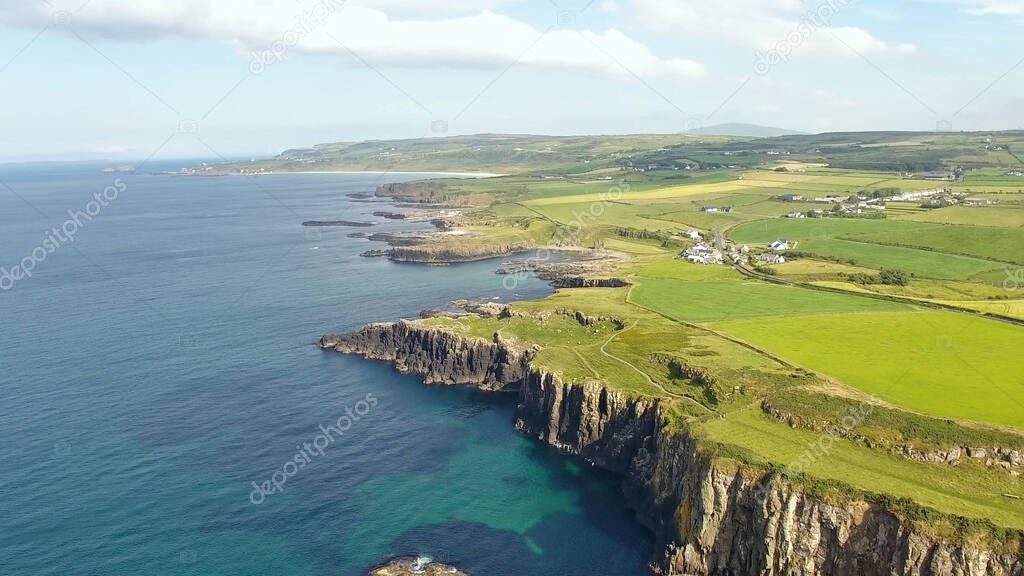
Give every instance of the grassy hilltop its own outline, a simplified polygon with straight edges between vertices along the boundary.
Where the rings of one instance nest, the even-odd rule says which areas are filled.
[[[900,501],[907,515],[950,537],[971,537],[1005,528],[1024,530],[1024,359],[1024,160],[1024,132],[959,134],[869,133],[747,139],[682,135],[555,138],[496,136],[330,145],[287,152],[268,162],[244,164],[244,170],[356,169],[449,170],[504,173],[502,178],[434,181],[429,187],[462,205],[461,236],[440,236],[434,244],[586,247],[620,255],[595,275],[627,280],[627,287],[564,289],[543,301],[514,303],[511,316],[425,319],[464,335],[507,338],[543,347],[534,361],[571,381],[599,381],[632,393],[662,398],[675,416],[670,425],[687,427],[725,460],[784,470],[801,461],[799,477],[831,497],[854,493]],[[701,242],[740,256],[720,264],[693,264],[680,256]],[[842,430],[829,451],[804,462],[807,451],[829,428]],[[783,238],[790,246],[775,253],[767,244]]]
[[[732,168],[755,168],[781,159],[824,164],[840,169],[882,171],[930,171],[953,165],[969,168],[1021,166],[1021,156],[1024,152],[1024,131],[991,133],[840,133],[749,138],[688,134],[584,136],[482,135],[322,144],[311,148],[287,150],[273,159],[209,167],[209,173],[335,170],[371,170],[484,172],[507,174],[576,174],[604,169],[638,168],[654,170]]]

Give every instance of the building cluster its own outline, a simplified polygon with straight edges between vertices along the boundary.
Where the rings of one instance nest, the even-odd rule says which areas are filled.
[[[722,252],[702,241],[684,251],[683,255],[686,260],[692,263],[697,264],[711,265],[724,263],[724,256]]]
[[[720,237],[713,243],[705,240],[703,234],[696,230],[687,230],[679,234],[688,239],[696,241],[696,244],[685,249],[679,257],[694,264],[713,265],[719,265],[729,263],[737,263],[745,261],[749,257],[750,249],[745,245],[737,246],[731,242]]]
[[[871,198],[861,195],[852,195],[840,196],[832,195],[810,199],[806,199],[802,196],[794,194],[785,194],[777,197],[780,201],[789,202],[804,202],[828,205],[828,209],[814,209],[806,211],[797,210],[787,213],[784,217],[793,219],[808,218],[820,218],[832,216],[850,217],[868,214],[874,211],[885,209],[884,198]]]
[[[747,245],[737,245],[719,236],[715,242],[707,241],[702,233],[696,230],[687,230],[678,234],[683,237],[695,241],[695,244],[687,248],[680,254],[680,258],[694,264],[708,265],[741,264],[753,259],[758,264],[772,265],[785,264],[787,260],[783,253],[796,247],[796,243],[783,239],[778,239],[765,245],[755,256]]]

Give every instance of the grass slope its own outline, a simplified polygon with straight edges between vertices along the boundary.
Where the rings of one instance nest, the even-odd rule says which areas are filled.
[[[1024,365],[1019,352],[1024,349],[1024,330],[1012,325],[948,312],[917,312],[904,314],[872,314],[811,316],[718,322],[715,328],[807,367],[835,377],[847,384],[896,405],[937,416],[1024,428]]]

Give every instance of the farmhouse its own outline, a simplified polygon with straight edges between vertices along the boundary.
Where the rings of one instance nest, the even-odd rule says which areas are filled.
[[[806,216],[803,212],[795,211],[786,215],[786,218],[790,218],[797,219],[806,218]]]
[[[953,181],[955,178],[954,174],[950,172],[940,171],[928,171],[913,175],[917,178],[928,180],[938,180]]]
[[[792,247],[788,240],[778,239],[768,244],[769,249],[776,251],[783,251],[788,250]]]
[[[695,240],[701,240],[702,236],[700,232],[696,230],[688,230],[683,235],[688,238]]]
[[[702,212],[709,213],[731,213],[734,209],[730,206],[726,206],[724,207],[702,207]]]
[[[692,263],[710,265],[723,263],[723,259],[722,254],[708,245],[702,242],[684,251],[684,258]]]
[[[820,203],[842,203],[847,201],[851,198],[848,196],[827,196],[825,197],[820,197],[814,198],[813,202]]]
[[[771,264],[785,264],[786,262],[785,257],[779,254],[762,254],[757,257],[759,262]]]
[[[946,192],[945,188],[937,188],[933,189],[906,193],[892,197],[892,201],[916,201]]]
[[[785,202],[794,202],[803,200],[804,197],[802,195],[792,194],[784,194],[779,196],[778,195],[778,199]]]
[[[998,204],[998,200],[996,200],[985,198],[967,198],[963,200],[962,205],[966,207],[992,206]]]

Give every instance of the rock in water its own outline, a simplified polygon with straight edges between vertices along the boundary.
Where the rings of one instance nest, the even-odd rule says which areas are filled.
[[[399,559],[371,570],[368,576],[467,576],[466,574],[453,567],[431,561],[430,558],[409,558]]]

